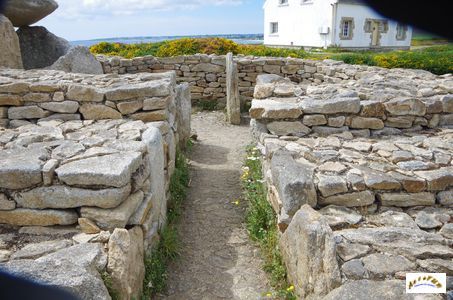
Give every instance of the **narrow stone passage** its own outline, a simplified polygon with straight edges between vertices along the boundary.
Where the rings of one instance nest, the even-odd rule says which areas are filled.
[[[181,257],[170,265],[168,282],[169,288],[167,296],[161,296],[160,299],[259,299],[269,288],[266,275],[262,269],[262,263],[258,251],[251,243],[244,225],[245,207],[244,202],[237,206],[233,202],[241,196],[240,173],[246,145],[250,143],[249,128],[244,126],[232,126],[224,122],[224,114],[217,112],[212,113],[200,113],[193,116],[192,127],[198,134],[198,141],[194,146],[190,155],[191,163],[191,186],[184,207],[184,211],[179,227],[179,233],[182,244]]]

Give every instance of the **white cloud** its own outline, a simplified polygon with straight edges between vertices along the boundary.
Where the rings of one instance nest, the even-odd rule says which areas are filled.
[[[201,6],[216,5],[239,5],[243,3],[243,0],[169,0],[83,0],[79,1],[69,0],[56,0],[59,4],[59,9],[55,12],[58,16],[72,19],[77,18],[94,16],[117,15],[132,15],[147,12],[157,11],[193,9]]]

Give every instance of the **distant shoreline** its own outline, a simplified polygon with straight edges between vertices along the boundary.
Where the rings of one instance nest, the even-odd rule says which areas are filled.
[[[71,41],[70,43],[74,45],[89,46],[87,47],[97,44],[101,42],[120,43],[126,44],[149,43],[160,42],[168,40],[173,40],[183,38],[210,38],[214,37],[225,38],[230,39],[239,44],[263,44],[263,40],[264,38],[263,34],[221,34],[217,35],[198,35],[180,36],[176,36],[136,37],[127,37],[105,38],[87,40],[83,40]]]

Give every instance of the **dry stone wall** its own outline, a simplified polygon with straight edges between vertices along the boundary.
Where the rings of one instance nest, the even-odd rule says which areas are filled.
[[[448,273],[448,291],[452,294],[453,264],[453,239],[452,230],[453,212],[453,162],[452,95],[453,83],[451,75],[436,76],[426,72],[410,70],[387,70],[371,68],[364,72],[354,74],[357,79],[328,84],[323,83],[312,85],[296,84],[282,77],[274,75],[262,75],[258,77],[250,113],[252,130],[263,156],[263,167],[268,190],[268,199],[278,216],[278,225],[281,232],[280,245],[289,276],[299,296],[304,299],[381,299],[383,290],[387,299],[413,299],[405,293],[405,272]],[[434,296],[428,299],[444,299]]]
[[[140,297],[144,276],[144,254],[152,250],[159,238],[159,230],[165,225],[171,175],[175,171],[176,148],[185,144],[190,136],[191,101],[188,84],[177,85],[174,73],[129,75],[85,75],[43,70],[23,71],[1,69],[0,74],[0,108],[2,124],[0,130],[0,266],[13,273],[35,279],[43,283],[63,287],[83,299],[111,299],[103,280],[108,278],[121,299],[135,299]]]
[[[143,74],[136,76],[98,75],[71,74],[58,71],[36,70],[24,72],[17,70],[9,70],[0,70],[0,107],[3,112],[0,121],[3,125],[8,125],[8,119],[13,127],[32,121],[57,119],[62,120],[92,120],[129,118],[146,122],[167,120],[175,116],[175,77],[173,72],[161,74]]]
[[[388,299],[406,299],[405,288],[405,273],[412,272],[446,273],[449,279],[447,290],[452,291],[453,267],[452,263],[453,253],[453,164],[453,132],[450,128],[378,138],[356,138],[348,132],[327,137],[290,137],[262,136],[264,171],[268,188],[268,198],[278,216],[278,225],[281,232],[280,246],[289,276],[301,298],[312,299],[342,299],[349,295],[354,299],[361,299],[363,295],[372,295],[371,300],[383,297],[375,287],[382,285],[388,292]]]
[[[243,107],[253,99],[258,75],[273,74],[286,78],[296,84],[309,85],[313,87],[329,84],[344,84],[348,89],[348,83],[360,80],[364,81],[381,82],[381,86],[375,85],[381,91],[370,101],[385,101],[392,95],[392,91],[401,89],[400,96],[415,96],[419,93],[425,98],[433,98],[438,95],[451,93],[451,76],[437,76],[423,70],[391,70],[375,67],[352,65],[330,60],[316,61],[303,59],[235,56],[233,61],[237,64],[238,80],[238,88]],[[126,59],[118,57],[97,56],[104,69],[104,73],[124,74],[135,73],[158,73],[175,70],[177,82],[185,82],[190,84],[193,103],[201,101],[209,101],[217,103],[218,108],[224,108],[226,104],[227,83],[226,76],[226,56],[210,55],[200,55],[195,55],[164,58],[149,56]],[[439,107],[428,109],[427,114],[439,112]],[[277,89],[276,96],[281,96]],[[412,77],[416,81],[411,81]],[[438,85],[433,84],[438,81]],[[363,97],[362,93],[358,96]]]
[[[256,128],[264,127],[273,134],[302,136],[312,133],[319,135],[327,135],[348,131],[357,136],[376,136],[400,133],[404,131],[413,131],[441,126],[453,126],[453,79],[451,75],[443,76],[436,76],[426,72],[403,70],[394,70],[372,69],[357,75],[359,79],[337,83],[312,85],[296,84],[284,78],[274,75],[263,75],[259,77],[251,107],[250,114]]]
[[[216,103],[218,108],[224,108],[226,104],[227,83],[226,76],[226,57],[215,55],[195,55],[164,58],[149,56],[128,59],[98,55],[97,57],[103,66],[105,73],[123,74],[149,72],[158,73],[175,70],[178,82],[186,82],[190,84],[193,102],[208,101]],[[337,82],[354,78],[358,70],[366,70],[368,67],[358,67],[351,69],[344,64],[327,61],[317,61],[289,58],[275,58],[257,57],[235,56],[234,60],[237,65],[238,88],[243,106],[252,100],[257,76],[263,74],[276,74],[287,78],[296,83],[306,83]]]

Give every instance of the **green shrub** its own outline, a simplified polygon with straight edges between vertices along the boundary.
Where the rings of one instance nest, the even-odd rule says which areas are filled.
[[[307,57],[307,53],[302,49],[277,48],[269,47],[261,45],[239,45],[239,53],[245,55],[257,56],[272,57],[284,57],[303,58]]]
[[[160,57],[167,57],[183,55],[191,55],[199,53],[204,54],[212,54],[223,55],[229,52],[236,54],[238,53],[238,45],[234,42],[230,40],[222,38],[201,38],[197,39],[189,38],[184,38],[176,40],[169,41],[162,45],[157,52],[156,55]]]
[[[346,54],[341,54],[333,55],[331,58],[335,60],[339,60],[343,61],[348,64],[364,64],[372,66],[376,65],[375,64],[372,54],[354,53],[344,53]]]
[[[334,53],[311,53],[309,54],[302,49],[274,48],[261,45],[239,45],[230,40],[222,38],[184,38],[176,40],[154,43],[130,44],[112,43],[102,42],[90,48],[91,52],[95,54],[115,55],[127,58],[149,55],[160,57],[166,57],[184,55],[191,55],[199,53],[204,54],[212,54],[223,55],[231,52],[235,54],[239,54],[255,56],[278,57],[308,58],[319,60],[329,58],[337,60],[341,60],[349,64],[363,64],[373,66],[378,66],[388,68],[402,68],[423,69],[439,75],[453,72],[453,48],[452,44],[435,46],[419,50],[409,51],[395,51],[384,53],[365,52],[343,53],[344,49],[333,48],[329,49]]]
[[[167,57],[184,55],[203,54],[211,54],[224,55],[230,52],[238,54],[258,56],[281,57],[286,57],[303,58],[307,56],[306,52],[301,49],[272,48],[261,45],[240,45],[230,40],[223,38],[184,38],[180,39],[155,43],[129,44],[100,42],[102,43],[91,46],[90,51],[95,54],[115,55],[130,58],[140,56],[151,55],[159,57]]]
[[[94,54],[103,54],[111,56],[119,56],[127,58],[132,58],[142,56],[151,55],[155,56],[160,48],[165,42],[151,43],[131,44],[113,43],[101,42],[101,43],[94,45],[90,47],[90,51]]]
[[[368,52],[362,53],[335,54],[330,58],[337,60],[341,60],[349,64],[363,64],[373,66],[377,66],[385,68],[396,68],[419,69],[426,70],[439,75],[453,72],[453,45],[441,45],[413,51],[395,51],[384,53],[372,53]]]

